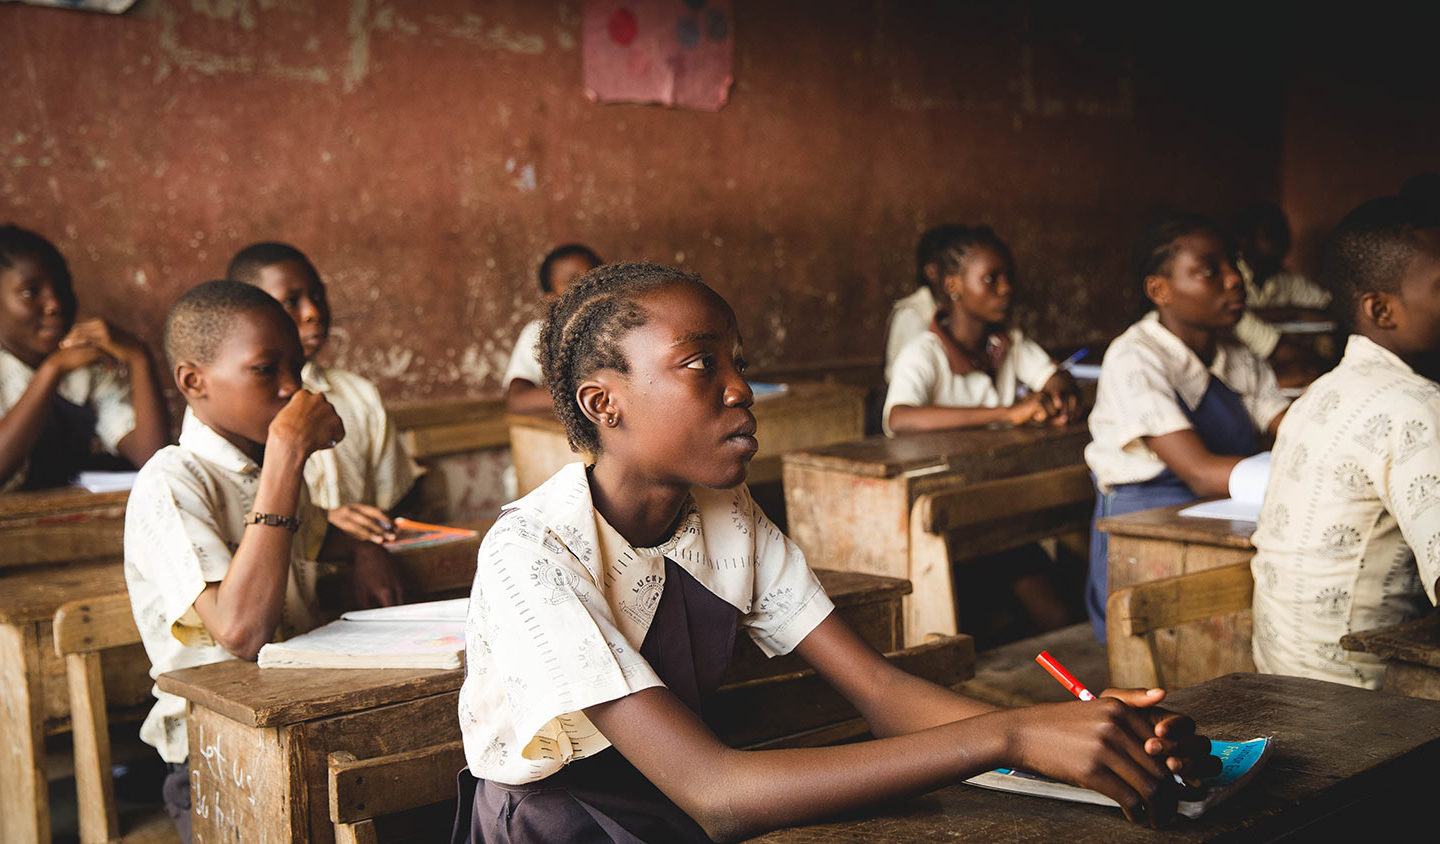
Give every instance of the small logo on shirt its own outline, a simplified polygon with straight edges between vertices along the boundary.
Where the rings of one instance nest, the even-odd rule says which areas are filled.
[[[642,625],[648,625],[653,617],[664,590],[664,575],[652,574],[640,579],[632,588],[632,597],[622,604],[622,611],[636,623]]]
[[[1332,525],[1323,532],[1320,541],[1322,553],[1335,557],[1342,557],[1349,556],[1357,547],[1361,540],[1360,532],[1352,527],[1345,525]]]
[[[544,600],[547,604],[556,605],[575,596],[571,581],[571,575],[555,562],[546,557],[532,562],[531,578],[544,593]]]
[[[1335,469],[1334,476],[1337,484],[1338,492],[1341,496],[1354,499],[1365,498],[1369,495],[1371,483],[1367,474],[1357,462],[1352,460],[1348,460],[1339,464]]]
[[[1328,391],[1317,400],[1313,415],[1314,420],[1319,424],[1323,425],[1328,423],[1330,414],[1340,405],[1340,397],[1337,391]]]
[[[1424,448],[1427,442],[1428,426],[1418,420],[1411,420],[1402,425],[1398,453],[1397,462],[1403,463]]]
[[[1347,591],[1339,588],[1327,588],[1319,593],[1314,599],[1319,616],[1334,618],[1342,616],[1350,604],[1350,596]]]
[[[1305,464],[1308,458],[1308,450],[1304,444],[1297,446],[1287,462],[1286,469],[1286,474],[1291,480],[1300,481],[1303,479],[1303,472]]]
[[[1388,439],[1391,428],[1391,421],[1389,416],[1385,414],[1378,414],[1366,420],[1362,428],[1355,436],[1354,441],[1373,453],[1382,453],[1385,440]]]
[[[1426,474],[1413,479],[1407,488],[1405,495],[1405,502],[1410,511],[1412,517],[1417,516],[1421,513],[1440,501],[1440,478],[1433,474]]]

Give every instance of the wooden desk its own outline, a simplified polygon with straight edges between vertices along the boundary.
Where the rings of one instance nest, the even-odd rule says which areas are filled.
[[[812,565],[910,579],[919,595],[924,573],[916,569],[935,557],[921,554],[912,541],[912,509],[921,496],[969,488],[992,482],[1032,478],[1041,484],[1054,483],[1055,473],[1085,473],[1083,451],[1090,438],[1084,425],[1060,429],[1043,427],[973,430],[872,438],[788,454],[784,458],[784,485],[790,536],[803,548]],[[1006,494],[1004,511],[966,529],[966,535],[975,537],[965,550],[980,554],[1055,535],[1058,522],[1036,509],[1027,507],[1024,496]],[[936,627],[912,630],[907,627],[907,642],[914,643]],[[915,600],[907,599],[907,616],[922,612]],[[1005,540],[992,548],[991,539]],[[1089,520],[1081,513],[1080,524]]]
[[[29,567],[0,574],[0,842],[47,842],[50,838],[47,782],[44,767],[44,739],[47,734],[68,729],[69,702],[63,661],[55,653],[50,625],[57,608],[67,601],[125,592],[122,565],[112,562],[95,562],[52,567]],[[139,705],[150,699],[149,665],[142,647],[122,648],[103,665],[108,697],[116,705]]]
[[[101,559],[119,559],[122,554],[124,514],[129,491],[93,493],[79,487],[62,487],[57,489],[0,494],[0,572],[8,568]]]
[[[781,455],[803,448],[814,448],[855,439],[863,436],[864,392],[860,388],[837,383],[791,383],[785,393],[758,400],[753,406],[760,448],[750,465],[747,480],[752,487],[781,480]],[[583,458],[569,449],[561,423],[549,414],[513,414],[508,417],[512,457],[515,464],[518,494],[523,496],[548,478],[563,465]]]
[[[1440,704],[1301,678],[1237,674],[1214,679],[1174,694],[1168,704],[1195,717],[1204,733],[1234,739],[1274,735],[1274,756],[1251,784],[1197,821],[1178,820],[1162,831],[1129,824],[1117,809],[990,791],[960,784],[854,818],[774,832],[752,840],[774,844],[830,844],[877,841],[968,841],[1019,842],[1055,841],[1156,842],[1181,841],[1268,841],[1299,832],[1295,839],[1344,840],[1344,835],[1380,835],[1383,830],[1424,829],[1432,823],[1429,797],[1434,767],[1440,764]]]
[[[1096,528],[1109,533],[1108,572],[1110,593],[1143,582],[1235,564],[1248,564],[1255,551],[1250,539],[1256,523],[1180,516],[1179,511],[1191,505],[1185,504],[1100,519]],[[1165,675],[1176,687],[1189,685],[1234,671],[1249,672],[1255,671],[1251,650],[1251,614],[1247,611],[1233,616],[1156,632],[1157,654]],[[1131,685],[1135,657],[1110,649],[1111,685]]]
[[[1432,613],[1425,617],[1390,627],[1350,634],[1342,637],[1340,645],[1347,650],[1367,652],[1379,656],[1387,661],[1382,688],[1385,691],[1417,698],[1440,700],[1440,613]]]
[[[510,464],[503,400],[497,398],[424,400],[387,405],[387,410],[408,453],[428,471],[419,481],[420,492],[415,514],[423,521],[473,526],[492,523],[502,505],[509,500],[504,479]]]
[[[252,663],[234,660],[162,674],[158,686],[190,700],[189,738],[195,841],[331,841],[326,770],[328,753],[343,750],[362,758],[406,751],[458,738],[457,697],[463,671],[377,670],[262,670]],[[788,732],[803,732],[811,742],[854,736],[853,711],[836,705],[835,694],[788,659],[765,661],[743,657],[735,661],[713,705],[723,737],[757,744]],[[902,652],[886,646],[898,640],[898,600],[908,584],[845,573],[817,572],[839,611],[871,644],[889,653],[899,664],[943,682],[958,683],[973,675],[973,643],[966,636]],[[788,731],[773,689],[782,686],[799,729]]]

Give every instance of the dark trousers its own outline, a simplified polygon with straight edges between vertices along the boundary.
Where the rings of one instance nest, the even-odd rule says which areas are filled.
[[[188,763],[169,763],[169,772],[163,782],[162,793],[166,811],[174,823],[182,844],[192,844],[191,808],[192,804]]]

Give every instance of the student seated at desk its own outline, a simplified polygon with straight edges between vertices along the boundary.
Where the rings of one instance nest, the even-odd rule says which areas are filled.
[[[1440,218],[1399,197],[1371,200],[1353,211],[1337,226],[1325,250],[1324,273],[1352,310],[1353,331],[1340,364],[1313,384],[1281,424],[1272,459],[1273,468],[1254,537],[1254,659],[1260,672],[1301,676],[1378,689],[1385,665],[1376,656],[1343,650],[1338,642],[1346,634],[1394,625],[1421,615],[1435,604],[1440,570],[1440,312]]]
[[[1245,310],[1245,290],[1227,242],[1217,226],[1201,216],[1172,213],[1155,222],[1146,232],[1137,251],[1137,276],[1154,309],[1110,344],[1102,364],[1096,403],[1088,421],[1093,440],[1084,453],[1098,488],[1095,519],[1228,494],[1229,474],[1239,460],[1262,451],[1261,436],[1273,435],[1288,403],[1279,391],[1272,368],[1230,334]],[[1085,600],[1097,637],[1104,642],[1106,602],[1108,598],[1107,535],[1092,528],[1090,571]]]
[[[312,502],[326,510],[329,522],[357,539],[378,543],[395,539],[391,512],[402,508],[422,471],[404,451],[375,384],[357,374],[317,362],[330,333],[331,315],[325,287],[313,263],[294,246],[266,241],[245,247],[231,259],[226,277],[258,287],[280,302],[297,326],[305,356],[302,378],[306,390],[325,395],[343,421],[347,436],[335,447],[317,452],[307,461],[305,475]]]
[[[195,287],[178,300],[165,323],[165,347],[178,389],[190,407],[178,444],[161,449],[140,471],[127,504],[124,546],[126,580],[135,619],[152,666],[151,675],[233,658],[254,659],[263,644],[310,629],[318,623],[312,568],[305,563],[320,556],[350,558],[356,591],[381,604],[398,589],[396,573],[378,547],[327,529],[324,512],[309,503],[302,472],[308,457],[345,437],[343,422],[324,396],[301,388],[302,346],[293,323],[279,304],[259,289],[236,281],[213,281]],[[190,813],[185,700],[156,690],[157,702],[141,727],[140,736],[172,767],[162,794],[184,840],[189,841]]]
[[[1021,424],[1044,421],[1063,426],[1079,414],[1079,395],[1074,382],[1045,351],[1016,328],[1007,328],[1014,287],[1014,263],[1009,249],[987,226],[946,228],[934,245],[935,263],[946,299],[946,308],[932,319],[927,330],[909,342],[896,360],[884,403],[883,424],[886,434],[979,427],[996,423]],[[1020,398],[1021,384],[1033,392]]]
[[[77,303],[69,268],[56,247],[39,234],[10,224],[0,226],[0,492],[64,486],[85,468],[117,468],[104,455],[139,467],[169,440],[169,423],[155,369],[144,345],[124,331],[99,318],[75,322]]]
[[[1254,203],[1242,210],[1236,221],[1235,236],[1238,255],[1236,267],[1244,280],[1247,297],[1247,312],[1235,328],[1235,335],[1261,358],[1268,360],[1283,384],[1300,387],[1315,379],[1323,363],[1309,347],[1281,333],[1272,323],[1290,321],[1326,321],[1332,295],[1298,272],[1287,270],[1283,264],[1291,248],[1290,227],[1282,209],[1273,203]]]
[[[574,462],[505,510],[482,544],[467,622],[467,668],[458,708],[469,772],[462,773],[459,841],[700,841],[737,838],[914,794],[1003,764],[1083,782],[1117,798],[1130,816],[1163,819],[1167,770],[1215,769],[1188,719],[1154,709],[1161,692],[1114,692],[1120,699],[1000,711],[895,669],[838,619],[801,551],[760,512],[742,481],[758,445],[735,314],[698,276],[651,264],[614,264],[590,271],[553,305],[541,336],[543,369],[571,445],[597,456],[592,468]],[[834,747],[743,752],[724,746],[702,720],[704,698],[716,689],[733,651],[739,624],[768,655],[796,651],[860,710],[879,739]]]
[[[932,322],[941,303],[946,301],[939,255],[944,243],[965,227],[953,224],[947,224],[932,228],[923,233],[916,247],[916,289],[910,294],[895,301],[888,319],[884,377],[888,384],[891,378],[895,361],[908,344],[926,331]]]
[[[518,338],[503,378],[503,386],[507,411],[513,413],[548,413],[552,407],[550,393],[544,386],[537,346],[543,319],[534,319],[523,328]],[[547,253],[538,269],[538,282],[545,302],[552,302],[564,293],[575,279],[586,272],[602,264],[600,257],[587,246],[572,243],[559,246]]]

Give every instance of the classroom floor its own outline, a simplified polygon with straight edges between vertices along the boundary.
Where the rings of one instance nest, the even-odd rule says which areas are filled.
[[[153,750],[138,739],[136,723],[112,725],[112,761],[114,765],[117,809],[126,844],[172,844],[179,839],[173,824],[165,813],[160,795],[166,767]],[[47,742],[47,767],[53,844],[72,844],[79,841],[78,822],[72,752],[68,735],[52,736]]]
[[[1098,691],[1107,687],[1109,682],[1108,661],[1105,646],[1095,640],[1090,623],[1084,622],[1003,645],[976,654],[976,677],[958,688],[964,693],[997,706],[1011,707],[1073,700],[1070,694],[1033,660],[1041,650],[1048,650],[1090,689]]]

